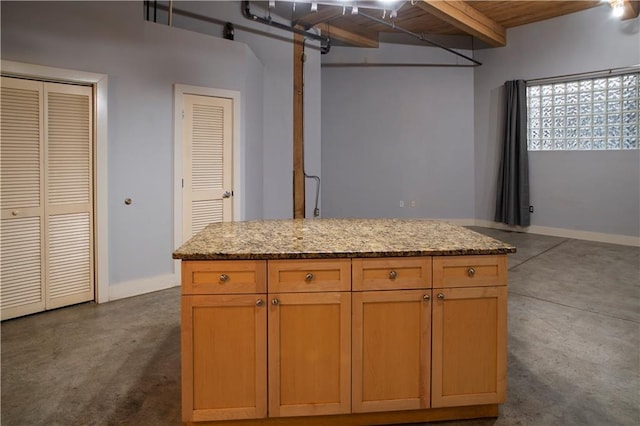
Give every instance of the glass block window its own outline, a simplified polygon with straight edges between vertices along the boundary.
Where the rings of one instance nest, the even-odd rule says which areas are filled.
[[[640,73],[629,73],[624,75],[528,86],[527,93],[528,149],[532,151],[547,150],[624,150],[639,149],[640,125]]]

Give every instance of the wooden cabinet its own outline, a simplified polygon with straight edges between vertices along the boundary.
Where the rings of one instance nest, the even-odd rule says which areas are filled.
[[[411,289],[430,288],[432,275],[431,266],[432,264],[431,257],[416,257],[392,258],[378,258],[362,259],[356,258],[352,260],[352,278],[354,291],[372,290],[392,290]]]
[[[351,313],[351,259],[328,259],[304,260],[274,260],[268,262],[269,328],[269,417],[303,416],[350,413],[351,343],[350,317]]]
[[[464,256],[466,257],[434,259],[434,287],[432,341],[432,407],[448,407],[503,403],[506,397],[507,311],[506,256]]]
[[[353,341],[352,412],[364,412],[407,410],[430,408],[430,368],[431,322],[430,289],[418,290],[370,291],[353,294]]]
[[[183,261],[182,266],[182,294],[228,294],[251,293],[266,293],[266,261]]]
[[[505,255],[479,256],[440,256],[352,259],[333,259],[182,261],[182,370],[183,418],[185,422],[262,419],[260,424],[283,424],[304,420],[282,418],[350,414],[361,424],[373,424],[497,416],[497,404],[505,401],[506,387],[507,284]],[[346,422],[351,417],[337,416]]]
[[[182,389],[183,421],[190,421],[261,418],[267,415],[267,347],[266,343],[267,323],[266,295],[241,295],[191,295],[182,297]]]
[[[351,365],[351,294],[347,292],[310,292],[306,293],[270,293],[268,321],[269,327],[269,417],[302,416],[349,413],[351,408],[350,389]],[[295,289],[299,284],[293,283]]]
[[[299,260],[273,260],[268,262],[268,271],[269,293],[295,292],[351,291],[351,259],[319,259],[311,260],[301,259]]]
[[[428,408],[430,404],[431,287],[431,257],[410,258],[352,259],[353,299],[352,330],[353,334],[352,383],[352,412],[362,412],[408,410]]]
[[[182,306],[182,412],[184,421],[194,421],[263,418],[267,416],[267,321],[265,261],[183,261],[182,266],[183,287]],[[245,294],[258,289],[264,293]]]

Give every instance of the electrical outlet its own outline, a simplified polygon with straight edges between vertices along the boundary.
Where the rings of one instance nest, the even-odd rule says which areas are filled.
[[[529,206],[529,211],[530,213],[534,213],[534,206],[532,205]]]
[[[399,207],[403,208],[404,206],[404,201],[402,200],[400,200],[399,205]]]
[[[416,202],[415,200],[411,200],[410,205],[410,207],[414,208],[415,206],[416,208]]]

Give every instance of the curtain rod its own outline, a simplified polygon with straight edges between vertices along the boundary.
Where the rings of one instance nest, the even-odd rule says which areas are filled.
[[[629,73],[640,72],[640,64],[627,67],[622,67],[582,73],[567,74],[559,76],[525,80],[526,84],[546,84],[559,82],[563,82],[571,80],[578,80],[592,78],[614,76]]]

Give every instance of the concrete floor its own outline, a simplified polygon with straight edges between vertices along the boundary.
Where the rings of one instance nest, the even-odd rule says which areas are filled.
[[[508,402],[502,405],[499,419],[439,423],[445,425],[640,425],[640,248],[478,228],[473,229],[515,245],[519,251],[509,258]],[[1,326],[1,422],[3,426],[20,425],[180,425],[180,407],[179,288],[167,290],[101,305],[84,304],[3,322]]]

